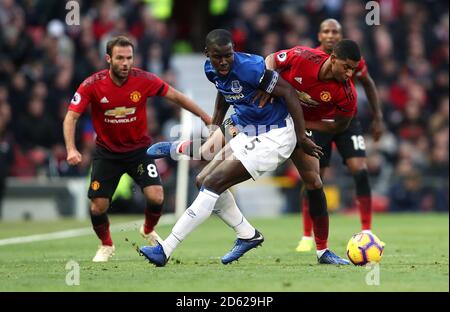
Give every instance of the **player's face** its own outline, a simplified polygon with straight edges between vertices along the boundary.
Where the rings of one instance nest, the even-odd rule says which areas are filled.
[[[352,77],[359,62],[348,59],[345,60],[339,59],[334,55],[331,55],[331,61],[332,67],[331,67],[334,78],[339,82],[343,82],[351,78]]]
[[[210,59],[212,65],[215,69],[220,75],[225,76],[230,72],[232,65],[234,61],[234,52],[233,47],[231,42],[229,44],[221,46],[215,44],[207,47],[206,54]]]
[[[111,70],[114,75],[120,79],[126,79],[133,65],[133,48],[130,46],[114,46],[112,50],[112,55],[110,58],[107,54],[107,60],[111,67]]]
[[[343,39],[342,38],[342,34],[341,29],[339,25],[333,22],[327,22],[323,24],[322,23],[320,30],[318,34],[318,39],[321,44],[322,47],[327,51],[331,51],[337,43],[338,42]]]

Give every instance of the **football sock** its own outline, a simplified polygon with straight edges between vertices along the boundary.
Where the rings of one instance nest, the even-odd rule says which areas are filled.
[[[312,228],[313,226],[311,217],[309,211],[309,205],[308,201],[305,196],[304,200],[303,198],[302,207],[303,227],[303,235],[307,237],[312,237]]]
[[[170,257],[173,252],[178,245],[180,243],[197,227],[202,223],[210,216],[219,196],[218,194],[202,188],[197,197],[188,209],[183,214],[176,223],[172,230],[171,234],[161,243],[166,256]]]
[[[360,214],[361,224],[362,230],[371,230],[372,209],[372,205],[371,192],[368,173],[367,170],[362,170],[353,175],[356,187],[356,193],[357,197],[356,201],[359,209]]]
[[[144,212],[145,216],[144,227],[144,234],[148,234],[154,230],[154,228],[157,224],[160,218],[162,213],[161,212],[163,207],[162,203],[161,205],[155,205],[147,203]]]
[[[327,244],[329,228],[329,220],[327,208],[327,204],[323,188],[319,188],[321,189],[307,190],[310,207],[310,214],[312,219],[314,236],[317,250],[327,249]]]
[[[327,250],[329,249],[320,249],[322,250],[317,250],[316,253],[317,253],[317,257],[320,258],[326,251]]]
[[[107,214],[105,213],[99,215],[95,215],[90,212],[91,220],[93,227],[94,230],[96,234],[101,241],[103,245],[112,246],[113,244],[109,228],[109,220]]]
[[[234,198],[232,194],[229,190],[225,190],[219,197],[215,205],[213,212],[220,218],[229,226],[234,229],[238,238],[247,239],[251,239],[255,234],[255,229],[246,219],[241,212],[237,206]]]
[[[206,140],[202,139],[198,140],[186,140],[178,142],[176,149],[177,154],[182,154],[198,160],[203,160],[202,155],[199,155],[200,148],[201,146]]]

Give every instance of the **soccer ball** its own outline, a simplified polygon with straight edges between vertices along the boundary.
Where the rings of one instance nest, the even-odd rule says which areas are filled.
[[[361,232],[352,236],[347,245],[347,255],[350,261],[355,265],[364,265],[368,263],[373,262],[377,263],[381,261],[382,256],[385,244],[377,237],[374,234]]]

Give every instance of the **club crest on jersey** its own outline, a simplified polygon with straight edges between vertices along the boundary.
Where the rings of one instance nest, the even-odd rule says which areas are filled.
[[[320,93],[320,97],[323,102],[328,102],[332,99],[331,94],[329,91],[323,91]]]
[[[130,99],[135,103],[139,102],[140,98],[141,100],[141,96],[140,92],[136,91],[133,91],[130,95]]]
[[[241,92],[243,88],[240,84],[239,80],[233,80],[231,83],[231,91],[236,94],[241,93]]]

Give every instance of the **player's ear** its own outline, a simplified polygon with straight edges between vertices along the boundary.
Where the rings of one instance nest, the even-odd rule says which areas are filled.
[[[111,64],[111,57],[108,53],[107,55],[106,53],[105,58],[108,64]]]
[[[333,52],[330,56],[331,63],[334,64],[336,60],[336,56]]]
[[[207,47],[204,48],[204,53],[206,57],[209,57],[209,53]]]

